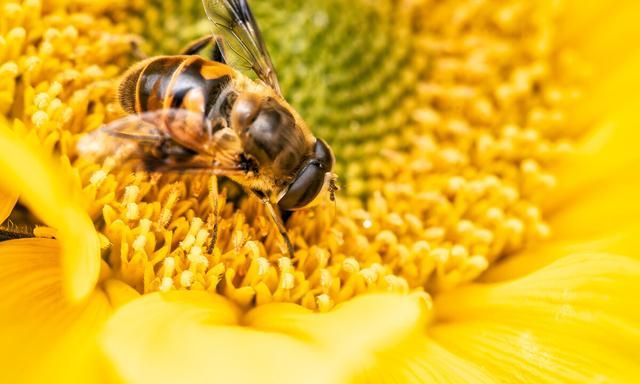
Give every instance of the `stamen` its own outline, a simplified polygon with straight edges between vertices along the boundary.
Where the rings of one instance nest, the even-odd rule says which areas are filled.
[[[329,295],[325,294],[321,294],[316,297],[316,301],[318,309],[321,312],[326,312],[330,310],[333,306],[333,303]]]

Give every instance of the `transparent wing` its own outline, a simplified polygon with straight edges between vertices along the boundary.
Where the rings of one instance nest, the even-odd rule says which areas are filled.
[[[202,0],[206,12],[213,25],[213,34],[223,38],[223,54],[226,62],[238,69],[251,70],[266,84],[276,91],[277,95],[282,95],[276,73],[273,67],[272,61],[264,43],[262,36],[255,19],[246,0]]]
[[[183,171],[200,170],[215,174],[230,175],[241,170],[237,159],[243,151],[240,139],[234,131],[224,126],[213,127],[210,121],[203,118],[202,114],[180,109],[163,109],[125,116],[116,120],[81,138],[77,145],[79,154],[88,157],[103,157],[110,156],[122,161],[133,158],[140,158],[144,163],[148,171]]]

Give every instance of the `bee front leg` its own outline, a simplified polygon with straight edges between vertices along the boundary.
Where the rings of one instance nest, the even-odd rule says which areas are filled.
[[[132,36],[130,40],[131,52],[135,59],[142,61],[148,58],[148,56],[142,49],[143,42],[142,38],[141,38],[137,36]]]
[[[294,249],[289,237],[286,231],[286,229],[280,217],[276,211],[273,205],[268,198],[262,191],[251,190],[261,201],[265,206],[273,222],[276,226],[281,235],[285,242],[289,253],[289,257],[293,259],[294,255]]]
[[[9,220],[9,222],[0,226],[0,242],[8,240],[20,239],[27,238],[32,238],[36,236],[32,233],[35,228],[31,228],[31,226],[26,225],[20,226],[12,224]]]
[[[215,37],[212,35],[206,35],[189,43],[181,52],[181,54],[186,55],[195,55],[204,48],[212,42],[211,60],[225,64],[224,55],[222,49],[222,41],[220,37]]]
[[[208,219],[209,226],[211,227],[211,238],[207,250],[208,254],[212,254],[217,241],[218,233],[219,220],[219,216],[220,212],[218,202],[218,187],[217,176],[211,176],[209,183],[209,198],[212,211]]]

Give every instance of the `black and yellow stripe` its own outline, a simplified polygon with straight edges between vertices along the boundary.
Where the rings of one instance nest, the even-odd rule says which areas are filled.
[[[224,64],[206,60],[198,56],[164,56],[148,59],[137,64],[126,73],[120,86],[118,94],[121,105],[125,111],[132,114],[161,109],[176,108],[184,108],[185,96],[194,91],[202,95],[201,99],[203,104],[200,109],[205,116],[221,95],[223,90],[229,83],[234,75],[233,69]],[[190,104],[188,109],[193,109]]]

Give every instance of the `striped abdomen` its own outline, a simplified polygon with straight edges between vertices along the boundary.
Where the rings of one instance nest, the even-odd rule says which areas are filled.
[[[215,105],[222,93],[233,77],[233,70],[225,64],[206,60],[200,57],[193,56],[167,56],[151,58],[140,63],[131,68],[125,75],[118,92],[120,103],[124,110],[129,113],[136,113],[160,109],[179,108],[203,113],[206,117],[211,108]]]

